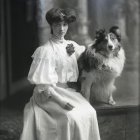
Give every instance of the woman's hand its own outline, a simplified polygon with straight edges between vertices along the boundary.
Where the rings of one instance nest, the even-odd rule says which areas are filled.
[[[63,99],[63,97],[62,97],[51,87],[50,86],[49,91],[51,94],[52,95],[51,98],[56,102],[64,109],[69,110],[71,110],[75,107],[72,105],[68,102]]]
[[[69,103],[66,103],[64,107],[64,109],[69,110],[71,110],[75,107]]]
[[[63,100],[62,99],[54,98],[54,99],[62,108],[70,111],[71,110],[75,107],[74,106],[70,104],[70,103]]]

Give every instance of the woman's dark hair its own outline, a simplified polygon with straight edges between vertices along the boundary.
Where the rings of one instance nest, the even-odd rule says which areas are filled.
[[[68,9],[55,8],[53,8],[49,10],[46,14],[46,18],[47,22],[51,25],[54,23],[65,21],[66,23],[70,23],[76,21],[76,14],[74,10],[72,9],[66,8]]]

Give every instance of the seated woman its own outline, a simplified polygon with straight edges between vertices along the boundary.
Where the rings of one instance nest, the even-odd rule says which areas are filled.
[[[96,113],[94,109],[84,97],[73,89],[69,88],[67,82],[76,82],[78,78],[78,72],[77,59],[81,53],[85,50],[85,47],[79,45],[73,41],[67,40],[66,41],[64,37],[68,29],[68,25],[76,20],[76,13],[71,9],[67,9],[53,8],[47,12],[46,17],[51,29],[51,35],[49,40],[44,45],[37,48],[32,56],[33,59],[28,76],[28,79],[31,83],[36,85],[33,92],[33,95],[30,100],[26,105],[24,111],[24,122],[23,131],[20,140],[100,140],[99,130],[98,125]]]

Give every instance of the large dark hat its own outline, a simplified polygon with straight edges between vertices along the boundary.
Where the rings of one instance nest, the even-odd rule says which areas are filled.
[[[74,22],[76,19],[76,14],[74,10],[72,9],[66,8],[68,9],[55,8],[53,8],[49,10],[46,14],[46,19],[51,26],[53,22],[54,23],[55,23],[64,21],[68,23]]]

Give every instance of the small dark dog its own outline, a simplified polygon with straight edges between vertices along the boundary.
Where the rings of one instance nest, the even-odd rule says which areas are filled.
[[[115,102],[112,95],[113,92],[116,88],[114,84],[116,77],[120,76],[121,73],[123,69],[125,60],[125,55],[124,50],[120,43],[121,37],[119,33],[116,31],[120,29],[115,27],[111,28],[109,33],[106,33],[105,30],[100,30],[96,32],[96,35],[94,43],[88,47],[85,51],[80,57],[78,61],[79,70],[80,72],[80,76],[79,80],[81,83],[81,92],[83,95],[88,101],[96,99],[96,100],[105,102],[110,104],[114,106]]]

